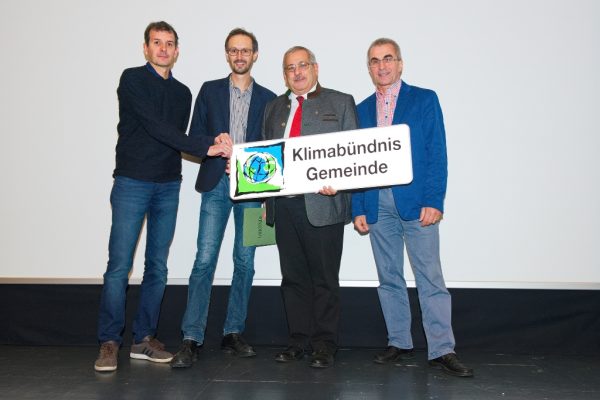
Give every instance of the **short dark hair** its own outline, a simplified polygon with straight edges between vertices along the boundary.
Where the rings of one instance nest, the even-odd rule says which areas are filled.
[[[174,28],[171,25],[164,21],[160,21],[156,22],[151,22],[146,28],[144,34],[144,38],[146,45],[149,45],[150,35],[150,31],[166,31],[173,34],[175,37],[175,46],[178,47],[178,35]]]
[[[238,35],[242,35],[246,36],[250,38],[252,42],[252,48],[253,52],[258,52],[258,42],[254,34],[242,28],[236,28],[229,32],[229,33],[225,41],[225,50],[229,49],[228,48],[228,42],[231,37]]]

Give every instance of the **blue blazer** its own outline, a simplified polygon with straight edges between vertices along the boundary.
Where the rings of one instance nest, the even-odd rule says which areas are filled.
[[[201,135],[215,137],[221,133],[230,131],[229,122],[230,117],[229,88],[229,77],[205,82],[201,88],[195,103],[189,134],[193,136]],[[255,82],[253,88],[248,114],[246,137],[246,142],[262,140],[262,121],[266,103],[276,97],[274,93]],[[225,172],[226,159],[219,157],[206,157],[200,166],[195,187],[198,192],[204,192],[212,190],[217,184]]]
[[[444,201],[447,184],[447,158],[445,132],[442,113],[438,98],[434,91],[413,86],[402,82],[400,92],[394,113],[393,124],[406,124],[410,127],[411,149],[413,168],[413,180],[410,184],[393,186],[392,189],[397,210],[402,218],[406,220],[414,220],[419,218],[422,207],[432,207],[444,212]],[[374,223],[378,220],[379,188],[354,192],[352,198],[352,217],[366,215],[367,223]],[[376,93],[367,98],[357,106],[357,110],[360,128],[377,127]]]

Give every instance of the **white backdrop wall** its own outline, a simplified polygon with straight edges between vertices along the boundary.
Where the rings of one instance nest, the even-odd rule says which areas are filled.
[[[182,1],[68,1],[3,0],[0,6],[4,61],[0,66],[2,74],[0,170],[2,174],[0,280],[4,282],[100,282],[106,266],[111,211],[109,203],[118,121],[116,89],[122,69],[143,64],[143,31],[149,21],[165,20],[174,25],[180,36],[181,55],[173,73],[196,94],[204,81],[224,77],[228,72],[222,44],[230,29],[241,25],[257,34],[261,53],[252,73],[258,82],[281,94],[285,90],[280,63],[285,49],[298,44],[311,48],[319,60],[321,85],[353,94],[357,103],[374,91],[365,65],[367,46],[380,35],[397,39],[403,51],[405,82],[437,90],[444,111],[450,164],[445,218],[441,226],[443,265],[449,287],[600,288],[600,262],[594,247],[600,243],[600,170],[596,156],[600,147],[598,120],[600,84],[600,2],[593,0],[422,1],[356,2],[345,0],[291,2],[230,0],[219,2]],[[185,161],[177,230],[169,262],[169,283],[185,284],[194,259],[200,198],[193,188],[198,165]],[[367,237],[361,237],[348,226],[340,279],[345,286],[375,286],[377,278]],[[257,250],[255,285],[277,285],[280,278],[276,248],[270,247]],[[228,284],[232,271],[231,252],[233,231],[227,231],[216,275],[216,283]],[[142,236],[132,274],[133,281],[142,277],[144,240]]]

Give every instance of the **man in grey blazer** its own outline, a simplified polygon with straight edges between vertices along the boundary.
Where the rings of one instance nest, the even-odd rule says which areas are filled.
[[[325,368],[333,365],[336,351],[340,311],[339,292],[339,272],[343,243],[344,225],[350,221],[351,199],[348,193],[338,193],[332,187],[324,187],[319,193],[275,198],[267,201],[267,224],[276,224],[276,238],[279,254],[282,277],[281,289],[288,322],[289,336],[288,347],[274,358],[279,362],[290,362],[302,359],[309,347],[313,350],[310,367]],[[356,129],[358,125],[353,96],[321,87],[318,82],[318,65],[314,54],[307,48],[296,46],[285,52],[283,60],[283,72],[288,91],[267,104],[264,117],[263,130],[264,140],[288,138],[300,135],[311,135]]]

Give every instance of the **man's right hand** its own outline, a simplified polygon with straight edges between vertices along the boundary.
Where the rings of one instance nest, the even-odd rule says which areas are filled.
[[[233,146],[233,143],[231,138],[229,134],[227,133],[220,133],[219,135],[215,137],[214,143],[217,144],[227,144],[231,146]]]
[[[369,227],[366,221],[366,216],[364,215],[359,215],[361,216],[356,216],[354,219],[354,229],[360,233],[363,234],[367,234],[369,231]]]
[[[233,143],[228,133],[222,133],[215,137],[214,143],[216,143],[208,148],[207,156],[220,156],[226,158],[230,158],[232,153],[232,147]]]

